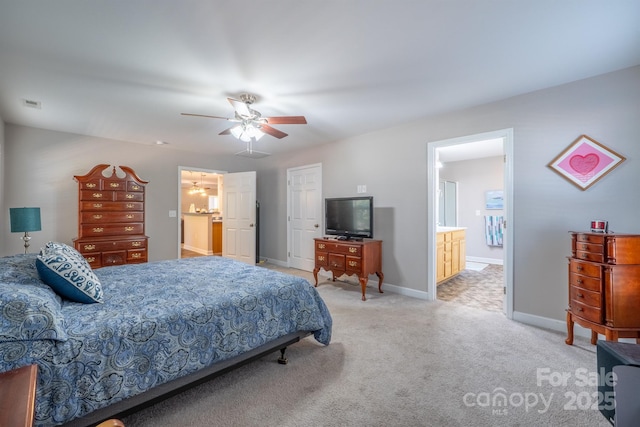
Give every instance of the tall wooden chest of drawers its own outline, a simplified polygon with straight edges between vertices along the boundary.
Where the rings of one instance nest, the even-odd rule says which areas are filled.
[[[333,280],[338,276],[345,274],[350,275],[357,275],[361,286],[362,296],[362,300],[366,301],[366,287],[369,274],[375,274],[379,277],[378,288],[379,292],[383,293],[381,288],[384,277],[382,270],[382,241],[365,239],[361,241],[351,241],[353,240],[342,241],[333,239],[315,238],[315,267],[313,271],[316,287],[318,284],[318,279],[317,274],[321,268],[327,271],[331,271]]]
[[[573,332],[574,322],[585,328],[591,329],[591,343],[596,344],[598,334],[603,334],[608,341],[616,341],[620,338],[635,338],[640,343],[640,235],[608,233],[571,232],[571,256],[569,260],[569,306],[567,310],[567,321],[568,337],[565,342],[571,345],[573,341]]]
[[[87,259],[93,269],[110,265],[148,262],[147,246],[148,238],[145,234],[145,187],[148,182],[141,180],[131,168],[124,166],[119,166],[125,176],[118,176],[114,166],[110,176],[105,176],[102,172],[111,165],[101,164],[94,167],[87,175],[73,177],[79,183],[78,237],[74,241],[75,248]]]

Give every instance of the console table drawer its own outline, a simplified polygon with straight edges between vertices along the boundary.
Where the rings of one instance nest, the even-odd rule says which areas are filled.
[[[338,270],[345,270],[345,256],[340,254],[330,253],[328,256],[329,261],[328,264],[329,267],[334,268]]]

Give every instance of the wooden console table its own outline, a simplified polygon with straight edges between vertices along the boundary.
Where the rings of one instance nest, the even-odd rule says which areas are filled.
[[[318,279],[317,274],[321,268],[332,272],[332,280],[335,281],[336,277],[344,274],[351,275],[357,275],[361,286],[362,294],[362,301],[366,300],[366,288],[369,274],[375,274],[379,277],[378,289],[380,293],[384,293],[381,288],[384,277],[382,270],[382,241],[366,239],[362,241],[357,241],[347,240],[343,241],[334,239],[315,238],[315,267],[313,271],[316,288],[318,284]]]
[[[29,365],[6,372],[0,373],[0,426],[7,427],[33,427],[35,405],[35,401],[37,370],[37,365]]]

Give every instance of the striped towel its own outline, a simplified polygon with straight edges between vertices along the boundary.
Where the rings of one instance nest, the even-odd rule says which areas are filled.
[[[504,217],[499,215],[489,215],[485,217],[485,234],[486,244],[489,246],[503,246],[504,221]]]

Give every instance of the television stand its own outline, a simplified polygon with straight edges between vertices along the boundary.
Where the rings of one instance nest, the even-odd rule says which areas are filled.
[[[366,288],[369,274],[375,274],[379,277],[378,288],[379,292],[383,293],[381,288],[384,277],[382,270],[382,241],[369,239],[358,241],[315,238],[315,267],[313,271],[316,288],[319,284],[317,275],[321,268],[332,273],[332,281],[343,274],[352,275],[357,275],[361,286],[362,296],[362,301],[366,301]]]

